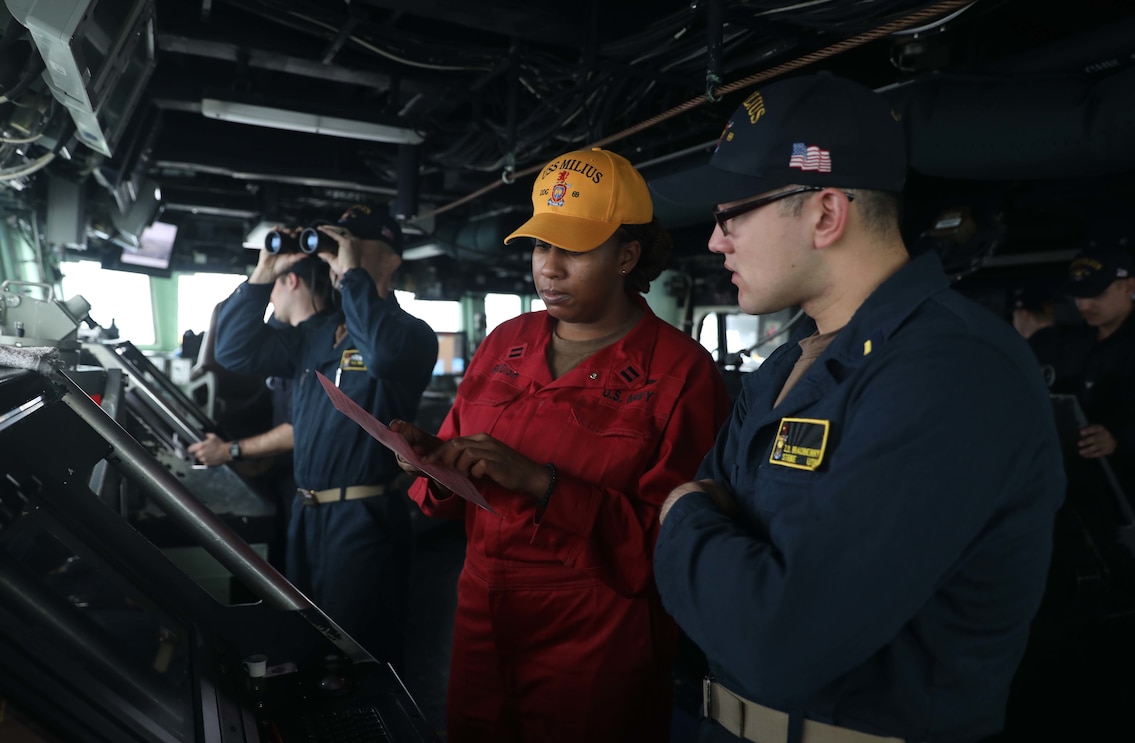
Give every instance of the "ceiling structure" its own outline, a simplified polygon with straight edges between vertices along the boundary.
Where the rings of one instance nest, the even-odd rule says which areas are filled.
[[[359,200],[386,204],[405,222],[410,246],[405,279],[424,294],[453,295],[469,288],[521,291],[527,283],[527,252],[502,247],[499,240],[527,216],[532,175],[550,157],[599,143],[628,157],[650,178],[704,162],[733,109],[760,78],[825,68],[878,88],[905,110],[912,141],[912,187],[927,195],[912,212],[925,225],[962,190],[973,212],[998,211],[1009,193],[1019,214],[1044,215],[1086,189],[1045,185],[1086,177],[1103,184],[1135,168],[1131,80],[1135,38],[1135,8],[1125,0],[929,2],[914,0],[642,0],[535,3],[517,0],[103,0],[153,4],[154,67],[110,157],[74,141],[64,107],[42,104],[44,137],[35,145],[4,144],[1,183],[46,210],[48,181],[78,183],[90,212],[85,242],[68,253],[104,257],[119,253],[125,213],[154,186],[160,187],[159,219],[179,225],[174,267],[243,271],[255,254],[240,247],[257,224],[301,224],[334,217]],[[0,91],[45,96],[46,87],[38,83],[16,90],[36,62],[23,28],[10,22],[0,46]],[[703,260],[709,216],[659,203],[658,216],[676,233],[678,262]],[[58,157],[24,176],[49,146]],[[21,111],[0,103],[0,122]],[[1053,229],[1037,226],[1034,233],[1052,240]]]

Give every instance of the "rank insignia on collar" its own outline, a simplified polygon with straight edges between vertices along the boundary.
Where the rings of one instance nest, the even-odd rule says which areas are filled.
[[[824,459],[830,424],[828,420],[793,418],[782,418],[769,459],[770,464],[813,471],[819,468]]]
[[[628,384],[633,384],[642,375],[633,365],[629,365],[617,373]]]

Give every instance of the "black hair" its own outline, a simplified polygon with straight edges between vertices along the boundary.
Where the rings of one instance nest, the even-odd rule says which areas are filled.
[[[291,265],[286,273],[294,273],[300,279],[306,283],[314,301],[319,298],[323,311],[332,308],[333,304],[332,289],[328,264],[315,256],[309,256]]]
[[[886,191],[862,189],[851,189],[855,195],[865,226],[877,235],[885,235],[899,232],[902,214],[902,193]]]
[[[669,266],[673,243],[669,233],[661,227],[656,218],[645,224],[624,224],[615,233],[622,244],[636,240],[640,246],[640,254],[637,263],[626,276],[625,283],[627,290],[642,294],[649,291],[650,282],[659,276],[663,270]]]

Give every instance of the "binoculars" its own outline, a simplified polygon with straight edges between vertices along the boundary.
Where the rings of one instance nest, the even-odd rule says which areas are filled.
[[[338,242],[333,238],[317,229],[318,224],[302,230],[298,238],[278,230],[274,230],[268,233],[265,239],[265,248],[269,254],[302,252],[306,254],[313,255],[319,252],[323,252],[335,255],[338,250]]]

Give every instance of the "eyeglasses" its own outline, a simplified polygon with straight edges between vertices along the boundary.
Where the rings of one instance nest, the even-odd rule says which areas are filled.
[[[822,186],[803,186],[773,194],[724,209],[715,209],[713,214],[717,224],[721,229],[723,235],[728,236],[727,222],[734,218],[762,207],[766,205],[785,198],[803,193],[821,191],[827,188]],[[850,202],[854,200],[854,195],[844,192]]]

